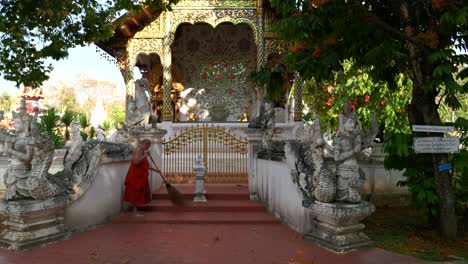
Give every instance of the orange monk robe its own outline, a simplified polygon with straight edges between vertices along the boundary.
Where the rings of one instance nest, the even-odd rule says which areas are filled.
[[[151,193],[150,189],[148,175],[149,177],[149,163],[146,158],[138,164],[135,164],[132,159],[125,181],[124,201],[131,203],[133,205],[143,205],[149,203],[151,200]]]

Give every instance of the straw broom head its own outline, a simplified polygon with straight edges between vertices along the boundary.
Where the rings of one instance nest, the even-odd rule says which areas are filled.
[[[184,199],[183,194],[179,192],[176,188],[169,183],[167,182],[165,182],[165,186],[168,193],[169,198],[173,204],[174,205],[178,207],[180,207],[184,206]]]
[[[178,191],[175,187],[170,184],[162,174],[160,171],[159,175],[160,174],[164,182],[166,189],[168,193],[169,198],[172,204],[178,207],[180,207],[184,206],[184,199],[183,194]],[[153,159],[151,155],[148,155],[156,169],[160,170],[157,166]]]

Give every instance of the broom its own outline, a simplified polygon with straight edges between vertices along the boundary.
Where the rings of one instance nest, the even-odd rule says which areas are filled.
[[[184,206],[184,199],[183,194],[178,191],[174,186],[172,186],[162,174],[160,170],[157,166],[155,162],[150,154],[148,154],[154,166],[158,171],[159,169],[159,173],[162,178],[166,188],[169,198],[173,205],[180,207]]]

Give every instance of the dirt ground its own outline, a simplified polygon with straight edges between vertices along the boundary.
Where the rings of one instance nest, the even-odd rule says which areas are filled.
[[[451,241],[441,239],[439,232],[436,228],[429,225],[426,218],[420,210],[411,209],[407,207],[391,208],[385,208],[379,207],[373,215],[364,221],[366,228],[365,232],[369,237],[375,241],[377,247],[387,250],[403,254],[434,261],[448,260],[453,256],[463,257],[468,261],[468,232],[460,230],[458,239]]]

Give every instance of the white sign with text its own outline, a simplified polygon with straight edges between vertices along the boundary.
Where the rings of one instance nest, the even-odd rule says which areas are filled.
[[[413,146],[416,153],[452,153],[459,152],[460,143],[458,137],[415,137]]]
[[[418,125],[414,125],[413,124],[412,129],[414,132],[427,132],[442,133],[446,133],[453,132],[454,130],[454,126],[436,126]]]

